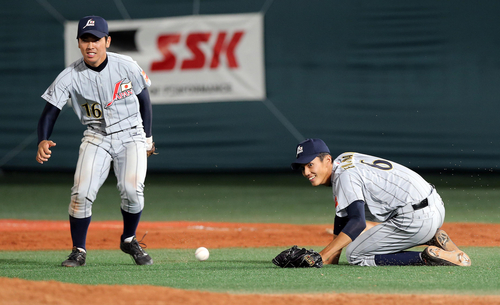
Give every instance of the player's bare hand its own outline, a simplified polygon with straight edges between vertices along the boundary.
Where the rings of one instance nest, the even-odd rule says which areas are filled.
[[[56,146],[56,145],[57,144],[50,140],[44,140],[39,143],[38,148],[36,159],[37,162],[41,164],[44,162],[48,161],[48,160],[51,156],[52,150],[51,152],[50,148]]]

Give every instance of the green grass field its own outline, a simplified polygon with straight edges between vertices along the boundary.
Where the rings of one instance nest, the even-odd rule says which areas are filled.
[[[187,289],[239,293],[319,293],[326,292],[460,294],[500,295],[499,261],[500,248],[477,247],[465,249],[474,261],[471,268],[441,267],[386,267],[368,268],[349,266],[343,256],[340,265],[314,269],[279,269],[269,262],[282,248],[238,248],[212,249],[210,259],[205,262],[195,261],[194,250],[155,249],[148,251],[155,260],[154,266],[134,266],[129,257],[118,250],[94,250],[88,258],[86,268],[60,268],[60,263],[69,251],[42,251],[24,252],[0,251],[0,276],[37,280],[52,280],[84,284],[145,284]],[[333,222],[334,212],[331,190],[325,187],[312,188],[301,175],[270,174],[176,175],[149,175],[146,185],[146,205],[142,220],[153,221],[172,221],[176,220],[313,224],[326,224]],[[72,183],[72,174],[24,174],[8,173],[0,178],[0,192],[2,196],[1,218],[66,220],[69,194]],[[469,222],[500,223],[500,177],[469,175],[434,175],[425,177],[435,185],[446,203],[448,222]],[[94,206],[93,220],[120,220],[119,199],[114,177],[110,177],[101,190]]]
[[[464,248],[474,259],[474,265],[469,268],[445,267],[385,267],[367,268],[350,266],[344,261],[338,266],[326,266],[320,269],[282,269],[274,266],[269,260],[283,249],[269,248],[243,249],[239,248],[221,249],[212,249],[210,259],[199,263],[194,257],[194,250],[149,250],[156,263],[152,266],[134,266],[130,258],[119,251],[109,250],[93,250],[87,261],[87,266],[83,268],[59,268],[61,257],[67,256],[67,251],[9,252],[0,252],[0,272],[2,276],[36,280],[54,280],[82,284],[139,284],[165,286],[184,289],[239,293],[316,293],[337,292],[459,294],[490,295],[500,294],[498,275],[500,264],[498,249],[492,248]]]

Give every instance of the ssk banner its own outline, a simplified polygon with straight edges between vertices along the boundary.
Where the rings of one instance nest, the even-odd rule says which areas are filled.
[[[111,46],[108,51],[131,56],[142,68],[153,82],[149,89],[152,102],[156,104],[191,103],[221,101],[237,101],[262,100],[266,98],[265,82],[263,32],[263,15],[259,13],[250,14],[214,15],[199,15],[165,18],[133,20],[108,20],[109,30],[111,38]],[[65,64],[69,65],[82,56],[77,43],[76,36],[78,22],[66,22],[65,27]]]

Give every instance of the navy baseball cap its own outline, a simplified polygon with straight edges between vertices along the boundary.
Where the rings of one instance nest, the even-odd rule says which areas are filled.
[[[79,22],[78,27],[77,39],[83,35],[88,33],[93,35],[97,37],[97,38],[101,38],[109,35],[108,29],[108,25],[105,19],[101,17],[97,16],[89,16],[81,18]]]
[[[306,139],[298,144],[296,150],[296,160],[290,165],[293,170],[299,169],[300,165],[307,164],[317,157],[321,153],[330,153],[330,151],[326,144],[320,139]]]

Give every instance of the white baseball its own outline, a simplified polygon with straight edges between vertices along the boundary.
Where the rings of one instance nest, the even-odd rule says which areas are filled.
[[[196,259],[200,261],[204,261],[208,259],[209,257],[209,252],[207,248],[203,247],[198,247],[200,248],[196,249],[195,254]]]

